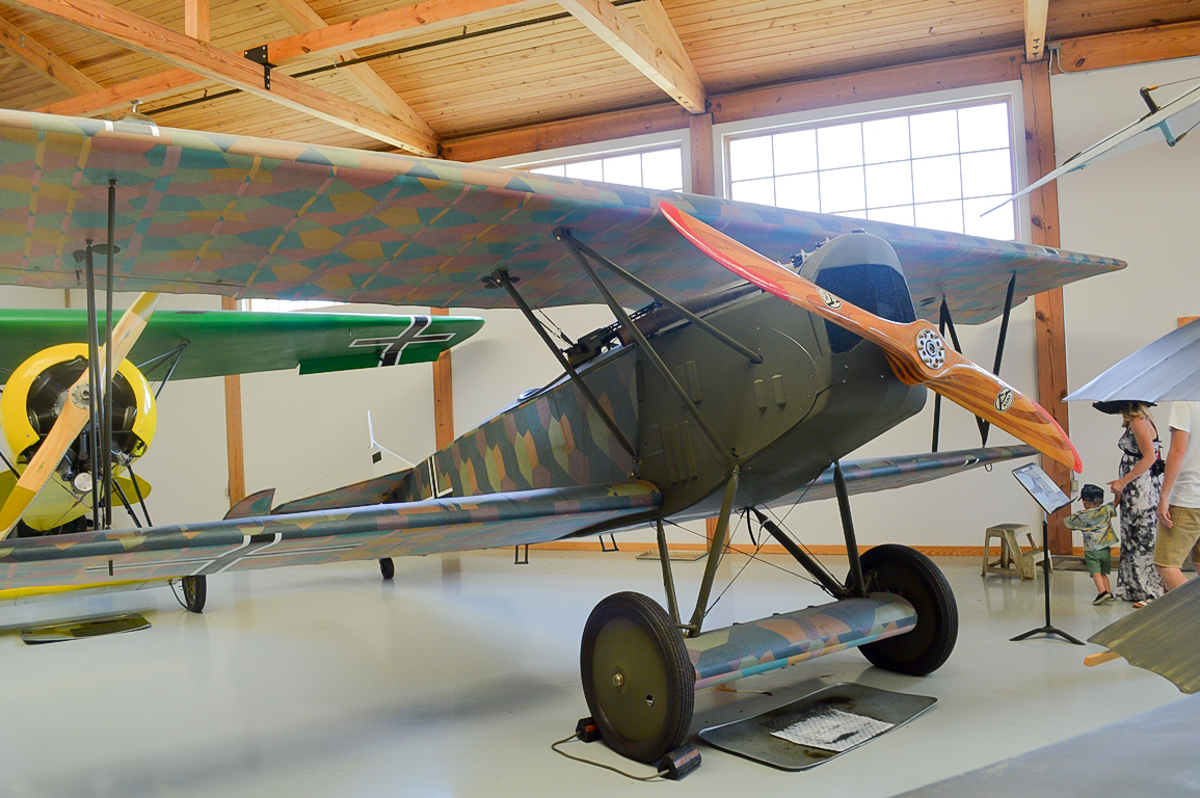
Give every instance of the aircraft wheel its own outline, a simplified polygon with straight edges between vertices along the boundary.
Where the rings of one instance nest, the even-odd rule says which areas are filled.
[[[194,576],[184,576],[181,580],[184,598],[184,604],[186,609],[194,613],[201,613],[206,603],[207,592],[206,587],[206,578],[203,574]]]
[[[379,565],[382,577],[385,581],[394,579],[395,569],[393,558],[381,558],[379,561]]]
[[[944,575],[928,557],[906,546],[890,544],[874,547],[863,554],[861,560],[867,592],[885,592],[900,595],[913,605],[917,614],[917,624],[910,632],[862,646],[860,650],[873,665],[899,673],[922,676],[929,674],[945,663],[955,646],[958,630],[957,605],[949,584]]]
[[[663,608],[649,597],[632,591],[609,595],[594,608],[584,628],[581,650],[582,683],[588,708],[608,746],[621,755],[642,762],[652,763],[683,743],[691,723],[695,696],[695,674],[681,634]]]

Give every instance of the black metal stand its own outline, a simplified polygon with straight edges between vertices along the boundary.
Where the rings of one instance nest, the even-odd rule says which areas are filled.
[[[1048,522],[1044,518],[1042,539],[1043,547],[1043,566],[1045,603],[1045,625],[1011,638],[1011,641],[1021,641],[1038,634],[1057,635],[1068,642],[1082,646],[1084,643],[1067,633],[1053,626],[1051,622],[1051,614],[1050,595],[1051,583],[1050,554],[1048,550]]]

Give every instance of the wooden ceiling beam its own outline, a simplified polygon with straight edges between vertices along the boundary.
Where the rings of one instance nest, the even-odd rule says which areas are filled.
[[[341,68],[341,73],[380,111],[403,121],[436,141],[436,133],[378,74],[369,63],[360,63]],[[266,0],[267,5],[274,9],[287,23],[301,33],[328,27],[324,19],[304,0]],[[356,52],[350,50],[336,54],[337,60],[353,60],[359,56]]]
[[[184,0],[185,20],[185,34],[200,41],[209,42],[211,38],[210,13],[209,0]]]
[[[271,63],[282,65],[342,51],[392,41],[413,33],[436,31],[452,26],[476,24],[503,13],[515,13],[539,5],[538,0],[432,0],[412,5],[266,42]],[[50,104],[37,109],[44,112],[73,116],[93,116],[121,108],[136,100],[148,102],[179,94],[206,82],[208,78],[193,74],[181,68],[111,86],[93,94]]]
[[[1200,55],[1200,22],[1186,22],[1096,35],[1065,40],[1061,43],[1057,65],[1065,72],[1084,71]]]
[[[99,0],[71,0],[70,4],[56,0],[3,0],[9,6],[55,19],[134,50],[211,79],[217,80],[286,107],[309,114],[330,123],[382,141],[409,152],[426,155],[436,154],[437,142],[400,121],[347,101],[333,94],[308,85],[276,71],[271,75],[270,88],[264,88],[264,68],[241,57],[196,40]]]
[[[1023,0],[1026,62],[1035,62],[1041,60],[1044,54],[1045,40],[1048,18],[1048,8],[1049,0]]]
[[[0,17],[0,45],[20,59],[55,82],[77,93],[84,94],[97,91],[101,86],[12,23]]]
[[[661,6],[642,18],[652,35],[646,35],[608,0],[559,0],[559,4],[660,88],[691,113],[702,113],[706,111],[707,91]],[[643,0],[642,5],[654,5],[659,0]],[[678,63],[676,58],[682,58],[684,63]]]

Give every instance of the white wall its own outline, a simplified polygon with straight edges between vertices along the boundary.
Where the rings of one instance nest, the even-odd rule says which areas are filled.
[[[1125,271],[1066,288],[1069,384],[1073,389],[1125,355],[1173,328],[1176,316],[1200,314],[1194,253],[1200,250],[1200,226],[1193,221],[1200,175],[1199,140],[1185,140],[1179,147],[1151,146],[1095,165],[1059,180],[1061,235],[1064,248],[1123,258],[1131,264]],[[242,377],[247,490],[276,486],[281,501],[372,476],[367,456],[366,410],[372,410],[378,441],[413,461],[428,455],[434,446],[430,369],[429,365],[301,377],[287,372]],[[922,545],[978,546],[987,525],[1015,521],[1037,524],[1041,514],[1012,477],[1010,464],[907,489],[856,498],[854,507],[859,539],[865,543],[893,541]],[[152,510],[158,524],[219,517],[227,507],[222,379],[177,382],[164,391],[157,442],[143,460],[140,472],[156,484]],[[454,409],[458,435],[490,417],[524,390],[556,377],[558,366],[517,311],[464,311],[488,319],[483,331],[454,351]],[[1052,84],[1059,161],[1142,115],[1137,88],[1197,74],[1200,59],[1056,77]],[[1073,437],[1086,465],[1082,480],[1102,483],[1115,478],[1117,423],[1084,405],[1072,409]],[[1036,394],[1032,302],[1014,310],[1002,375],[1019,389]],[[863,448],[857,455],[877,456],[928,451],[933,399],[921,414]],[[841,531],[834,502],[803,504],[788,516],[788,526],[807,543],[841,543]],[[942,449],[978,446],[974,418],[949,406],[943,413]],[[549,315],[573,337],[609,322],[607,308],[552,309]],[[990,366],[999,326],[960,327],[967,354]],[[62,306],[62,292],[0,288],[0,305]],[[163,307],[218,307],[217,298],[165,297]],[[993,429],[989,443],[1013,443],[1012,437]],[[652,540],[648,530],[625,533],[627,539]],[[364,306],[363,312],[399,310]]]
[[[1196,259],[1200,249],[1200,226],[1196,222],[1200,185],[1200,139],[1188,138],[1172,148],[1161,142],[1096,163],[1058,179],[1062,246],[1126,259],[1128,268],[1114,274],[1068,286],[1064,292],[1068,346],[1069,387],[1074,390],[1122,358],[1173,329],[1179,316],[1200,315],[1200,273]],[[1052,89],[1057,151],[1059,162],[1146,114],[1147,109],[1138,94],[1140,87],[1191,79],[1181,86],[1167,87],[1153,93],[1162,105],[1195,85],[1200,59],[1192,58],[1053,78]],[[1071,407],[1072,436],[1086,465],[1080,480],[1102,484],[1115,478],[1119,454],[1114,443],[1121,433],[1119,419],[1096,412],[1086,402]],[[1167,406],[1153,409],[1163,442],[1167,443]]]

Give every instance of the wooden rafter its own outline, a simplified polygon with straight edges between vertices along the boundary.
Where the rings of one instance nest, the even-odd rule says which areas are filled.
[[[1187,22],[1069,39],[1062,43],[1057,62],[1065,72],[1084,71],[1200,55],[1200,22]]]
[[[380,140],[407,151],[427,155],[436,154],[436,141],[404,123],[277,72],[272,75],[269,89],[264,86],[263,68],[241,57],[189,37],[99,0],[73,0],[69,3],[56,0],[3,0],[10,6],[56,19],[124,46],[208,78],[220,81],[286,107],[312,115],[325,121]]]
[[[651,35],[646,35],[608,0],[558,0],[561,6],[675,100],[693,114],[706,112],[706,89],[661,6],[643,17]],[[655,6],[659,0],[644,0],[642,5]]]
[[[16,26],[0,17],[0,45],[17,57],[56,82],[78,93],[90,93],[100,90],[101,86]]]
[[[360,47],[385,43],[413,33],[434,31],[481,22],[499,14],[517,12],[537,5],[537,0],[431,0],[414,5],[391,9],[380,13],[271,41],[266,43],[271,63],[285,65]],[[134,100],[148,102],[176,95],[205,82],[209,79],[179,68],[108,87],[93,94],[51,104],[38,109],[44,112],[75,116],[98,115],[127,105]]]
[[[436,135],[432,129],[375,71],[368,62],[344,67],[341,71],[351,83],[358,88],[377,109],[409,124],[415,129],[423,131],[428,137],[436,139]],[[304,0],[266,0],[268,6],[274,9],[287,23],[300,32],[323,29],[329,26],[320,15]],[[350,60],[359,57],[352,49],[336,55],[339,60]]]
[[[1044,54],[1045,40],[1048,17],[1048,8],[1049,0],[1023,0],[1024,15],[1025,53],[1027,62],[1035,62],[1041,60]]]

